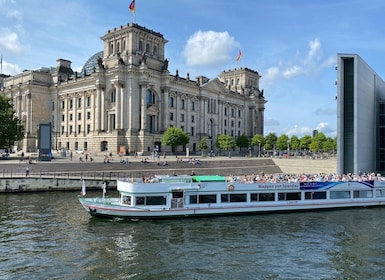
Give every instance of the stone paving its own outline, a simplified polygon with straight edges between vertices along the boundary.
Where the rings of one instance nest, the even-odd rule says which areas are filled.
[[[0,176],[9,174],[9,172],[23,174],[28,166],[31,175],[41,171],[50,172],[127,172],[133,174],[144,175],[149,173],[156,174],[167,174],[175,172],[178,174],[189,174],[193,171],[198,174],[239,175],[252,174],[261,172],[268,173],[287,173],[291,174],[306,173],[336,173],[337,167],[337,158],[322,159],[300,158],[269,158],[225,157],[221,156],[212,158],[206,157],[195,157],[202,162],[198,165],[192,165],[187,162],[189,158],[181,157],[182,162],[178,161],[176,157],[171,155],[164,158],[159,158],[159,166],[157,159],[148,158],[149,164],[144,164],[140,161],[147,157],[136,157],[130,156],[121,158],[117,157],[113,158],[110,164],[104,164],[104,155],[96,155],[93,162],[80,162],[79,157],[82,155],[74,155],[71,162],[70,157],[64,158],[58,157],[50,162],[39,162],[33,161],[33,164],[29,164],[25,161],[20,161],[19,157],[14,156],[9,160],[0,160]],[[129,160],[130,164],[119,164],[120,159]],[[167,166],[161,166],[165,161],[169,162]]]

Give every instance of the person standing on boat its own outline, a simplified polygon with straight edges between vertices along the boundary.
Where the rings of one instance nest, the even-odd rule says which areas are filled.
[[[26,176],[30,175],[29,174],[29,166],[27,166],[26,169]]]

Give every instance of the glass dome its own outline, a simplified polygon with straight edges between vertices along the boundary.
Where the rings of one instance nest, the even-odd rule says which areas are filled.
[[[94,68],[96,69],[98,66],[98,57],[99,57],[103,58],[104,52],[102,51],[96,53],[89,58],[84,65],[81,70],[81,75],[84,75],[84,71],[86,71],[86,74],[90,74],[94,72]]]

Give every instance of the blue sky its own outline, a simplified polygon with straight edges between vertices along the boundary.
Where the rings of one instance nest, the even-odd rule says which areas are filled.
[[[229,0],[136,0],[136,15],[127,10],[131,0],[75,0],[58,1],[46,0],[0,0],[0,53],[2,57],[4,74],[16,74],[26,69],[56,66],[56,59],[61,58],[70,60],[74,69],[79,70],[91,55],[104,49],[100,38],[108,30],[134,21],[138,24],[163,34],[168,41],[166,48],[166,56],[169,60],[169,69],[172,75],[178,70],[180,76],[186,77],[188,72],[191,78],[201,75],[214,79],[224,70],[245,67],[255,70],[261,75],[260,86],[267,100],[265,115],[265,134],[275,132],[278,136],[282,134],[302,136],[316,129],[332,137],[336,136],[336,73],[335,69],[337,53],[352,53],[360,55],[381,77],[385,78],[385,36],[384,21],[385,2],[381,0],[342,0],[336,1],[314,0],[286,0],[268,1],[246,0],[239,1]],[[241,61],[234,61],[240,49],[243,54]]]

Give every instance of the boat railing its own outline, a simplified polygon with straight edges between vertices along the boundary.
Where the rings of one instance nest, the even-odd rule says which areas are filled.
[[[172,198],[171,201],[171,208],[184,208],[184,202],[183,198]]]

